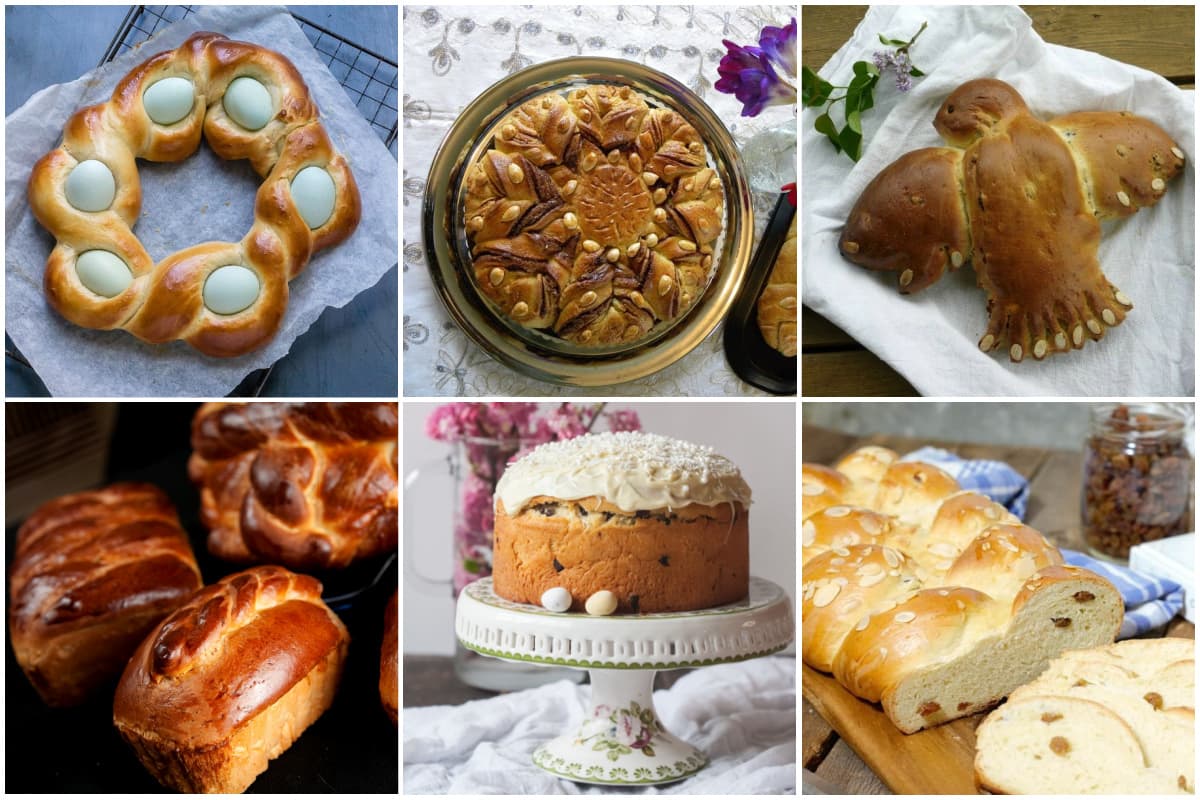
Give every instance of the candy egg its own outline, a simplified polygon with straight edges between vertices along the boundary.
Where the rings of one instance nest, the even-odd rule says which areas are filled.
[[[606,616],[614,613],[618,605],[618,601],[616,595],[607,590],[602,590],[595,593],[589,597],[585,604],[585,609],[588,614],[596,616]]]
[[[293,200],[301,216],[310,229],[318,229],[332,216],[336,195],[335,184],[327,171],[319,167],[309,166],[299,171],[293,179],[291,186]]]
[[[259,279],[253,271],[241,265],[226,265],[213,271],[206,280],[203,289],[204,304],[214,313],[222,315],[232,315],[249,307],[257,299],[260,289]]]
[[[97,295],[107,298],[112,298],[122,293],[133,280],[132,272],[124,260],[113,253],[105,250],[91,250],[81,253],[77,258],[75,267],[78,278],[85,287]]]
[[[65,191],[68,202],[74,207],[84,212],[100,212],[109,208],[115,197],[115,179],[110,169],[101,161],[90,159],[78,163],[68,175],[65,186]]]
[[[560,613],[568,611],[572,604],[573,599],[569,591],[561,587],[555,587],[545,591],[541,596],[541,604],[548,610],[553,612]]]
[[[223,98],[223,104],[226,112],[233,121],[247,130],[256,131],[264,127],[271,119],[273,115],[272,100],[269,92],[263,84],[253,78],[243,76],[235,79],[230,83]]]
[[[171,125],[187,117],[194,105],[194,86],[190,80],[180,77],[168,77],[154,83],[147,88],[142,97],[144,109],[152,121],[160,125]]]

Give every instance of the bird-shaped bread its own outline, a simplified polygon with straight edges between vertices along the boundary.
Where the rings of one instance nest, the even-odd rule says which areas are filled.
[[[949,147],[925,148],[908,153],[887,167],[869,184],[852,209],[838,246],[844,257],[871,270],[896,271],[901,293],[914,293],[936,282],[945,271],[973,262],[979,286],[987,292],[989,323],[978,345],[982,351],[1005,348],[1013,361],[1081,348],[1086,339],[1101,340],[1107,329],[1121,323],[1133,302],[1103,275],[1097,256],[1103,220],[1128,216],[1157,202],[1184,162],[1184,152],[1159,125],[1126,112],[1075,112],[1044,122],[1033,115],[1015,88],[994,78],[965,82],[947,97],[933,123]]]

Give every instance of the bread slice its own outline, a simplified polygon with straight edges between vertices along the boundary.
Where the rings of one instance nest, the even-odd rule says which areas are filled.
[[[1011,693],[1007,703],[992,714],[977,731],[976,773],[979,784],[994,791],[1052,793],[1177,793],[1195,791],[1194,661],[1189,657],[1195,643],[1180,639],[1131,640],[1094,649],[1064,652],[1036,679]],[[1093,754],[1071,755],[1077,736],[1104,755],[1099,766],[1089,764]],[[1046,756],[1047,735],[1063,739],[1050,749],[1057,759]],[[1045,762],[1030,766],[1033,774],[1021,775],[1022,759]],[[1136,757],[1127,763],[1125,754],[1130,740],[1137,746]],[[1021,733],[1019,724],[1030,719],[1040,708],[1041,714]],[[1107,772],[1116,763],[1122,772],[1114,778]]]
[[[1178,794],[1187,792],[1186,777],[1147,764],[1135,733],[1121,716],[1097,702],[1083,698],[1035,696],[1009,702],[991,714],[976,731],[977,751],[975,762],[976,779],[980,786],[994,793],[1013,794]]]
[[[1124,607],[1119,594],[1108,582],[1080,568],[1053,566],[1041,570],[1022,587],[1010,608],[980,592],[962,587],[924,590],[848,634],[832,668],[835,675],[853,694],[882,703],[884,710],[900,730],[909,733],[990,708],[1019,686],[1042,674],[1050,660],[1063,651],[1112,642],[1120,626]]]

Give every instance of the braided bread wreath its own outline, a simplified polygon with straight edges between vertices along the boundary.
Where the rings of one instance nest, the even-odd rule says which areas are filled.
[[[305,82],[290,61],[269,49],[202,31],[191,36],[179,48],[153,56],[123,77],[106,103],[82,109],[66,122],[62,143],[34,165],[27,192],[34,216],[58,240],[47,262],[43,285],[49,303],[68,320],[83,327],[107,330],[121,328],[152,344],[182,339],[208,356],[233,357],[263,346],[277,331],[288,303],[288,285],[316,251],[343,241],[356,229],[362,211],[358,190],[346,160],[333,148]],[[132,230],[141,209],[141,193],[136,158],[168,163],[184,160],[198,149],[201,131],[216,155],[229,160],[246,158],[264,181],[256,194],[254,223],[241,242],[209,242],[182,249],[155,265]]]

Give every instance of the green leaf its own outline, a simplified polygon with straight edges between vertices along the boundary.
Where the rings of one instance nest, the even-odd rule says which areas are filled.
[[[866,73],[856,75],[851,81],[847,90],[860,89],[871,83],[871,82],[877,78]]]
[[[827,112],[818,117],[814,124],[814,128],[820,133],[828,137],[837,149],[841,150],[838,135],[838,131],[836,125]]]
[[[877,34],[881,43],[887,46],[903,46],[909,44],[909,42],[902,40],[891,39],[886,37],[882,34]]]
[[[871,65],[864,61],[858,61],[853,64],[853,71],[856,76],[864,76],[868,74]]]
[[[868,65],[868,73],[877,77],[881,74],[878,69],[873,63]]]
[[[857,162],[861,155],[861,147],[862,137],[860,132],[855,131],[848,125],[838,133],[838,143],[840,147],[853,161]]]
[[[827,102],[835,87],[830,83],[822,78],[815,72],[806,66],[802,68],[802,102],[805,107],[814,107],[823,105]]]
[[[909,74],[913,77],[922,77],[927,74],[913,66],[910,70]]]
[[[465,571],[470,574],[478,574],[481,565],[475,560],[467,558],[463,562],[463,566]]]
[[[846,116],[847,122],[847,127],[861,136],[862,131],[861,124],[861,119],[860,112],[856,111],[849,111]]]

